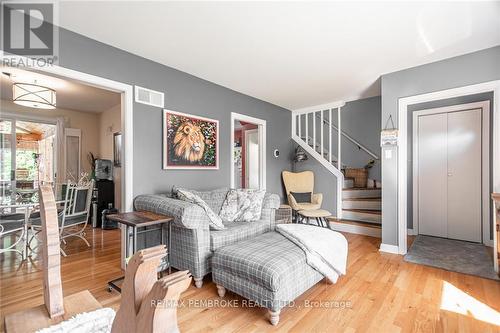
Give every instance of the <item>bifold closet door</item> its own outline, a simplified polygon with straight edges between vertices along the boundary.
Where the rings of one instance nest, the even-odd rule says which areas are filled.
[[[481,242],[481,170],[482,164],[481,109],[419,116],[418,121],[418,220],[419,234],[476,242]]]
[[[419,234],[443,237],[447,237],[447,114],[442,114],[428,115],[418,117],[418,212]]]
[[[481,133],[481,109],[448,113],[448,228],[448,238],[477,242],[481,242],[481,175],[482,157],[481,150],[482,146]]]

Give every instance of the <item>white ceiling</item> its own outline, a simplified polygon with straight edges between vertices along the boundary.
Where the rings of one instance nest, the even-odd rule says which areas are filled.
[[[121,94],[97,88],[74,81],[60,78],[56,76],[50,76],[34,72],[0,66],[1,75],[0,76],[0,99],[12,101],[12,85],[14,82],[35,83],[56,90],[56,105],[58,108],[97,113],[105,111],[121,103]],[[3,74],[9,72],[10,76]]]
[[[66,1],[60,4],[60,25],[66,28],[127,51],[175,68],[232,89],[290,109],[343,100],[349,100],[380,94],[379,76],[383,74],[475,51],[500,44],[500,2],[254,2],[162,2],[110,1],[104,2]]]

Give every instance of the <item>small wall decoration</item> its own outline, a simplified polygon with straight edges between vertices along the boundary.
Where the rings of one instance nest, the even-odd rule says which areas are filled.
[[[219,169],[218,158],[219,121],[211,119],[168,110],[164,110],[163,119],[163,169]]]
[[[394,123],[392,119],[392,115],[390,115],[385,125],[385,127],[381,132],[381,145],[382,147],[387,146],[393,146],[398,144],[398,131],[399,130],[394,127]],[[389,123],[390,121],[392,127],[388,127]]]
[[[121,167],[121,161],[122,141],[122,134],[119,132],[117,132],[113,134],[113,152],[114,166],[117,167]]]

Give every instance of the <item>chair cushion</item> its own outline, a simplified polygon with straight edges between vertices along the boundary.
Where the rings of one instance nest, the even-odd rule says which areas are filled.
[[[295,208],[297,209],[295,210],[317,210],[321,208],[321,206],[320,204],[306,203],[298,203]]]
[[[1,227],[0,230],[2,233],[6,233],[18,230],[22,230],[24,227],[24,220],[2,220],[0,223]]]
[[[270,220],[257,220],[259,221],[245,222],[225,222],[226,229],[222,230],[212,230],[210,233],[210,250],[214,251],[222,247],[259,235],[268,231],[271,229]]]
[[[312,201],[312,192],[290,192],[290,193],[294,198],[297,203],[311,203]]]
[[[23,221],[25,218],[25,214],[23,213],[12,213],[8,214],[1,214],[0,216],[0,220],[1,222],[5,221],[9,221],[18,220]]]
[[[326,210],[318,209],[316,210],[302,210],[297,213],[305,217],[317,218],[315,217],[328,217],[332,216],[330,212]]]
[[[65,220],[65,227],[69,226],[83,223],[86,221],[87,217],[86,215],[80,215],[82,216],[67,217]],[[29,223],[34,226],[41,226],[41,218],[39,212],[36,212],[30,216]],[[58,220],[59,226],[62,222],[62,215],[60,212],[58,216]]]

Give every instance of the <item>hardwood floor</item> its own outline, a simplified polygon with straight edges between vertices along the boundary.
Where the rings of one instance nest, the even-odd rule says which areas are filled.
[[[183,303],[179,309],[179,323],[181,332],[215,331],[220,332],[264,332],[269,331],[288,332],[325,332],[329,331],[364,332],[500,332],[500,328],[494,324],[500,320],[500,282],[404,262],[401,256],[381,253],[378,250],[380,239],[345,233],[349,243],[348,273],[333,285],[322,282],[310,289],[296,301],[295,306],[282,311],[280,323],[277,327],[271,326],[265,317],[266,310],[256,307],[242,307],[243,299],[229,292],[223,300],[218,297],[215,285],[207,277],[201,290],[192,286],[182,296]],[[87,289],[105,306],[118,308],[120,297],[116,292],[109,293],[106,289],[106,282],[123,274],[119,266],[120,250],[119,230],[104,231],[88,229],[87,239],[94,245],[89,250],[81,240],[71,240],[66,249],[68,257],[62,259],[62,274],[64,295]],[[12,254],[0,256],[1,297],[0,306],[2,324],[4,314],[43,303],[39,255],[33,255],[32,261],[20,266],[20,256]],[[212,307],[208,302],[221,302]],[[236,301],[240,307],[223,306],[234,305]]]

